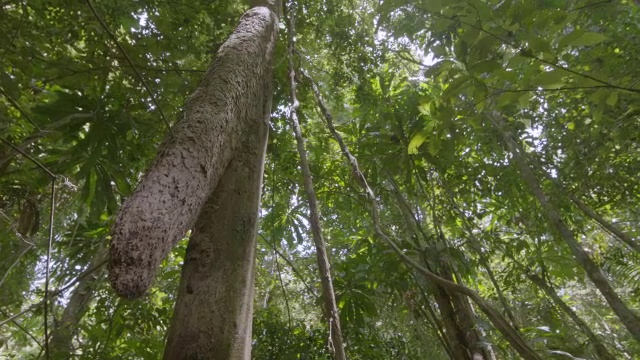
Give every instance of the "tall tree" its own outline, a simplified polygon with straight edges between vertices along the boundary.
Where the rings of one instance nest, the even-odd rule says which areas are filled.
[[[229,359],[250,358],[256,229],[265,149],[271,108],[272,60],[278,25],[279,2],[275,1],[255,1],[251,9],[243,15],[235,31],[219,49],[216,57],[195,93],[188,99],[179,122],[173,127],[156,160],[133,195],[122,207],[114,224],[109,266],[111,282],[119,295],[130,298],[139,297],[147,290],[155,276],[157,267],[180,238],[184,236],[198,217],[187,251],[176,307],[169,333],[165,355],[167,359],[192,358]]]
[[[297,70],[294,63],[295,41],[295,8],[290,7],[286,13],[288,33],[288,45],[287,49],[290,95],[290,111],[289,118],[296,142],[303,178],[303,184],[310,210],[309,217],[312,236],[315,247],[317,260],[320,276],[324,306],[325,316],[329,325],[331,337],[330,349],[337,360],[345,360],[346,358],[338,308],[336,300],[330,263],[326,248],[320,217],[318,202],[314,187],[302,130],[298,118],[298,112],[300,104],[297,98]]]
[[[261,11],[251,11],[236,25],[249,4],[227,0],[122,1],[0,0],[0,253],[0,357],[35,358],[48,347],[52,356],[106,359],[175,357],[216,353],[228,357],[273,358],[330,359],[337,318],[346,343],[345,356],[356,359],[405,359],[534,358],[633,359],[640,346],[627,327],[636,332],[640,296],[640,255],[638,251],[640,187],[638,67],[640,9],[633,1],[399,0],[307,0],[296,2],[294,66],[287,60],[288,37],[264,41],[243,61],[259,29],[239,39],[234,29],[265,19]],[[297,110],[331,272],[320,274],[310,212],[296,141],[289,125],[291,67],[312,74],[348,155],[332,137],[311,87],[304,81],[296,87]],[[118,216],[116,228],[132,220],[130,235],[144,233],[141,241],[115,234],[114,248],[135,253],[113,269],[127,299],[118,297],[94,263],[123,202],[133,217]],[[328,307],[320,294],[326,278],[331,278],[335,301]],[[268,112],[252,108],[273,95],[270,126],[263,121]],[[262,208],[256,212],[257,195],[265,146]],[[274,47],[273,74],[264,69],[266,47]],[[501,132],[486,116],[496,111],[504,121]],[[180,119],[169,136],[165,119]],[[132,191],[141,180],[150,197]],[[142,205],[155,199],[166,202],[166,208]],[[206,68],[214,54],[223,69]],[[51,196],[51,174],[55,176],[55,197]],[[53,215],[53,232],[44,231]],[[506,134],[516,147],[505,147]],[[262,78],[273,77],[272,88]],[[138,261],[145,268],[134,274]]]

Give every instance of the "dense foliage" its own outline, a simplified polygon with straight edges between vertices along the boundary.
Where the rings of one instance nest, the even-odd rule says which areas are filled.
[[[501,312],[543,358],[606,358],[593,343],[596,338],[615,359],[637,359],[640,346],[594,285],[548,213],[553,210],[629,309],[640,314],[640,66],[640,9],[632,0],[459,0],[303,1],[288,2],[287,11],[296,13],[296,65],[317,83],[337,126],[376,195],[384,230],[409,256],[444,277],[475,290]],[[37,358],[43,355],[45,331],[58,337],[69,314],[73,314],[72,352],[83,359],[156,359],[162,354],[187,239],[165,261],[153,290],[140,301],[117,299],[104,280],[103,258],[114,213],[147,168],[180,107],[245,9],[236,1],[172,0],[107,1],[5,0],[0,2],[0,350],[3,358]],[[327,128],[308,79],[298,74],[299,110],[331,260],[347,354],[352,359],[443,359],[454,357],[443,294],[375,236],[369,205]],[[254,359],[329,359],[328,328],[322,315],[318,274],[295,143],[287,123],[288,95],[286,36],[281,36],[276,61],[273,112],[265,169],[258,251],[253,342]],[[474,329],[502,360],[518,356],[480,311],[472,307]],[[46,287],[56,295],[44,309],[43,296]],[[535,183],[548,204],[536,196]]]

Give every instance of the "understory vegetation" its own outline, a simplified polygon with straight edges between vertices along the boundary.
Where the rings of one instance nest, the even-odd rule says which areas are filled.
[[[291,117],[291,65],[299,104],[296,109],[317,201],[346,354],[349,359],[472,359],[475,350],[486,359],[640,359],[640,7],[633,0],[345,0],[291,0],[283,10],[274,61],[273,100],[265,164],[257,242],[252,359],[331,359],[333,354],[312,230],[312,222]],[[227,0],[150,0],[126,1],[0,0],[0,359],[74,358],[91,359],[158,359],[163,354],[189,234],[171,251],[147,295],[135,301],[118,298],[107,282],[105,265],[114,215],[151,165],[158,148],[221,45],[228,38],[249,4]]]

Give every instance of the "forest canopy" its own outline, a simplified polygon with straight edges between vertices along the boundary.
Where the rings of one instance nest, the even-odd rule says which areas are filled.
[[[262,89],[272,98],[257,224],[252,317],[249,321],[251,359],[340,359],[341,341],[348,359],[639,359],[640,353],[640,6],[632,0],[324,0],[292,0],[283,2],[271,60],[263,62],[273,73]],[[233,45],[225,44],[240,23],[250,20],[248,3],[226,0],[83,0],[0,0],[0,358],[158,359],[164,354],[192,228],[161,261],[148,289],[138,300],[120,298],[109,284],[106,265],[118,212],[156,162],[156,153],[178,136],[194,93]],[[259,100],[244,92],[248,104]]]

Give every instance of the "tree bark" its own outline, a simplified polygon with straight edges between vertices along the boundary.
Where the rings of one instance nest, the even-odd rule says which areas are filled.
[[[576,261],[583,269],[617,316],[636,340],[640,342],[640,319],[622,300],[612,287],[604,273],[590,257],[568,227],[563,221],[559,212],[547,197],[534,173],[528,165],[522,147],[513,140],[505,131],[503,127],[504,123],[500,114],[491,114],[490,119],[497,129],[505,142],[508,150],[512,154],[514,164],[519,170],[523,180],[539,203],[544,211],[549,223],[558,233],[567,245]]]
[[[271,103],[272,83],[272,60],[278,25],[278,2],[262,2],[243,15],[237,28],[220,50],[209,72],[210,85],[206,89],[211,97],[232,93],[236,100],[217,112],[234,116],[231,135],[234,139],[226,139],[226,144],[236,145],[233,158],[213,192],[209,197],[197,219],[194,232],[189,242],[173,317],[164,354],[164,359],[250,359],[253,304],[253,295],[257,223]],[[215,138],[217,132],[224,127],[215,125],[226,122],[225,117],[211,119],[213,133],[208,136]]]
[[[164,359],[250,359],[256,236],[257,223],[266,141],[268,126],[266,122],[246,140],[246,145],[232,162],[197,220],[194,233],[189,241],[173,318],[170,326]]]
[[[113,230],[110,250],[109,277],[114,290],[121,296],[132,299],[142,296],[149,287],[154,278],[160,263],[171,249],[193,225],[207,199],[215,188],[233,157],[242,150],[242,137],[262,127],[266,116],[270,111],[272,71],[272,59],[277,30],[278,2],[260,1],[264,6],[254,7],[244,14],[234,32],[219,50],[215,59],[195,92],[187,99],[181,118],[172,129],[172,133],[161,146],[155,161],[133,194],[123,205],[117,216]]]
[[[450,354],[451,360],[470,360],[469,353],[467,352],[468,348],[465,343],[465,339],[462,328],[460,329],[454,309],[449,295],[442,287],[436,286],[432,286],[434,294],[434,298],[438,306],[442,319],[446,336],[451,349]]]
[[[314,190],[312,177],[302,134],[297,115],[299,104],[296,93],[296,72],[293,60],[294,52],[294,40],[295,34],[293,13],[291,10],[287,15],[288,35],[288,53],[291,107],[290,112],[290,123],[293,128],[300,160],[300,164],[303,174],[303,183],[310,209],[310,225],[315,246],[317,261],[319,269],[322,289],[322,296],[324,304],[324,310],[329,326],[331,344],[330,349],[336,360],[346,360],[343,338],[337,304],[331,276],[330,264],[326,249],[325,241],[323,237],[317,198]]]

